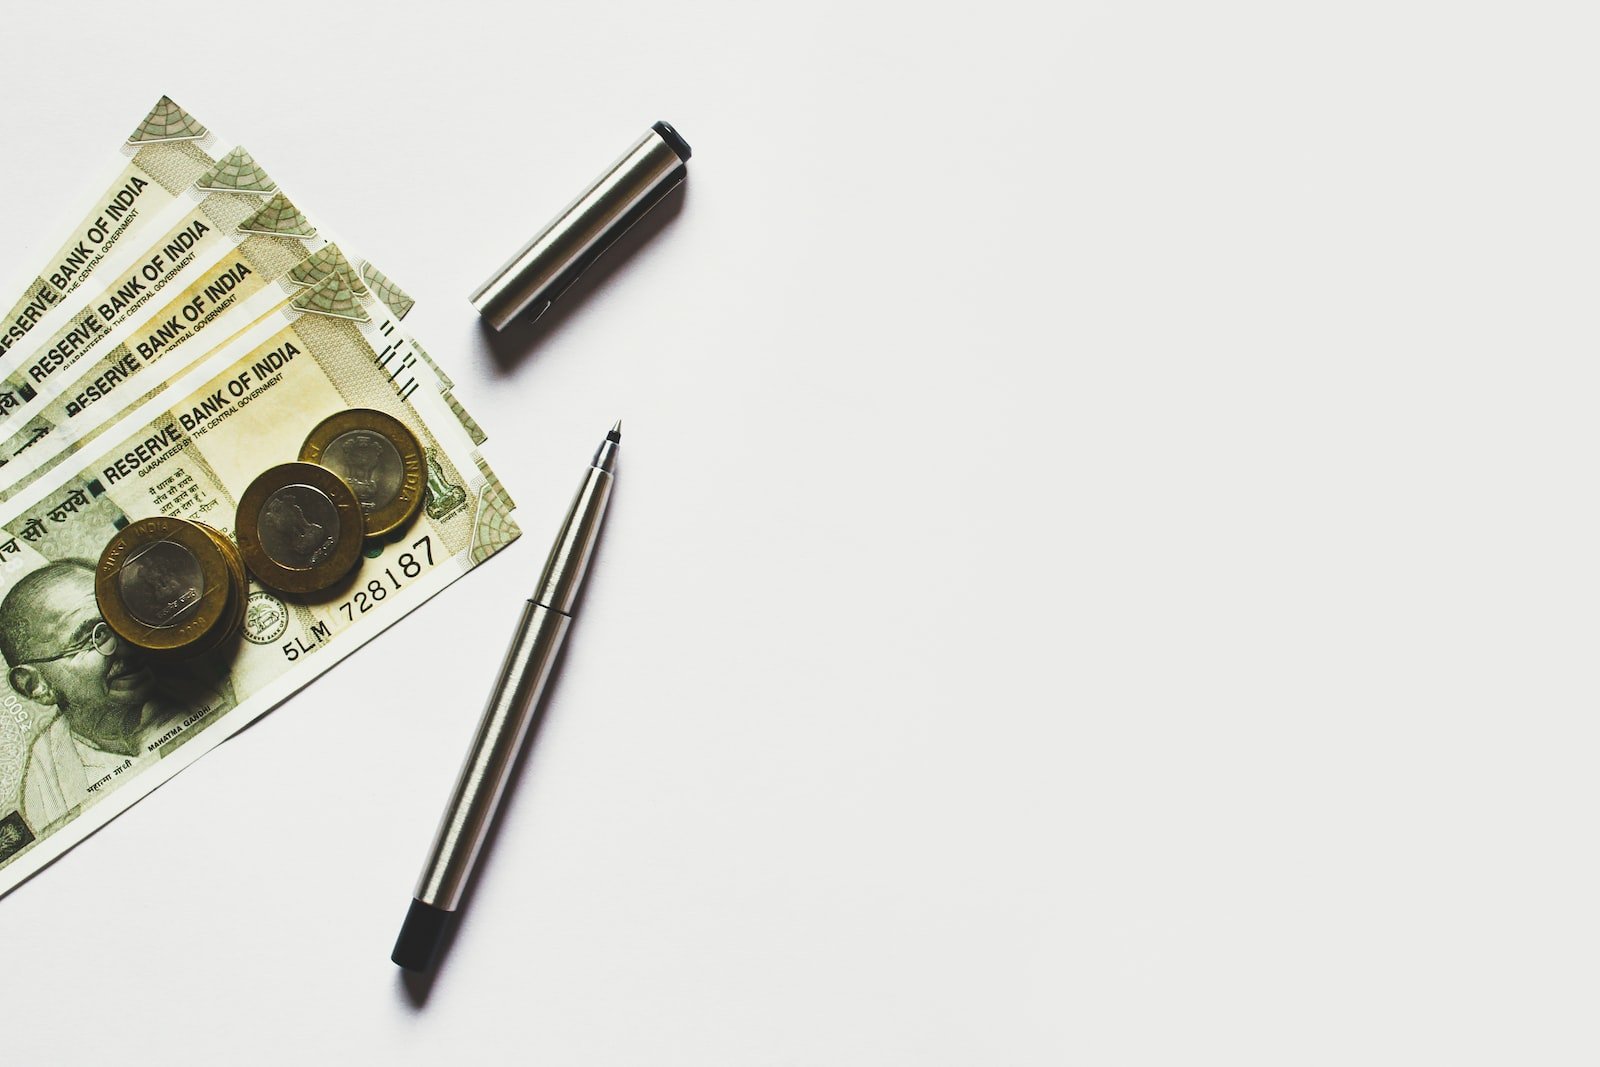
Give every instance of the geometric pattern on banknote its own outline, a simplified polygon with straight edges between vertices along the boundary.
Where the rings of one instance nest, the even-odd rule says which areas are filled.
[[[219,160],[216,164],[196,181],[196,187],[202,190],[228,191],[246,193],[270,194],[277,189],[277,185],[257,163],[247,150],[241,146],[236,147]]]
[[[363,322],[369,321],[369,317],[352,287],[350,274],[339,272],[329,276],[310,288],[303,291],[291,300],[291,305],[296,309],[337,318]]]
[[[176,142],[155,142],[134,146],[133,160],[155,182],[174,196],[179,195],[192,186],[195,180],[212,166],[216,160],[201,146],[209,143],[201,141],[180,141]]]
[[[301,350],[316,353],[318,363],[340,398],[340,408],[370,407],[395,413],[395,393],[385,377],[377,384],[365,369],[373,363],[374,350],[354,321],[311,315],[296,318],[290,327]],[[351,388],[351,382],[367,381],[368,388],[379,390],[369,396],[367,388]],[[296,436],[295,449],[303,438]]]
[[[262,201],[257,196],[226,191],[209,191],[198,206],[199,211],[212,227],[230,235],[243,223],[249,221],[262,206]]]
[[[511,515],[515,505],[498,478],[481,457],[476,457],[477,466],[486,479],[477,503],[470,557],[475,564],[480,563],[521,536],[521,531]]]
[[[461,485],[450,482],[435,449],[429,447],[426,452],[428,470],[425,503],[428,516],[438,522],[465,505],[467,496],[465,489]]]
[[[253,268],[259,270],[262,281],[267,281],[284,278],[289,270],[304,259],[308,250],[305,242],[299,239],[252,234],[245,237],[236,250]]]
[[[447,394],[454,386],[454,382],[448,375],[433,359],[416,338],[409,338],[411,348],[436,374],[442,387],[441,391]]]
[[[416,303],[408,294],[369,262],[362,264],[361,273],[363,278],[372,288],[377,296],[394,314],[399,319],[403,320]]]
[[[277,192],[251,216],[238,224],[238,229],[242,232],[291,237],[313,237],[316,232],[304,216],[282,192]]]
[[[0,810],[10,810],[16,806],[29,746],[33,743],[38,717],[8,693],[8,698],[0,707]]]
[[[456,382],[451,381],[450,374],[445,374],[445,368],[435,363],[432,355],[427,354],[427,349],[422,348],[422,342],[415,338],[410,338],[411,348],[438,376],[438,391],[448,397],[450,390],[456,388]],[[405,310],[411,310],[409,306]],[[401,315],[395,315],[396,319]],[[383,299],[380,295],[378,299]],[[394,310],[391,306],[389,310]]]
[[[169,97],[164,95],[128,138],[129,144],[198,139],[206,137],[207,129]]]
[[[487,439],[487,435],[471,415],[458,400],[452,392],[445,392],[442,397],[468,434],[475,446],[481,447]]]
[[[314,286],[335,273],[342,273],[346,275],[354,291],[365,296],[369,290],[359,281],[354,269],[336,244],[330,243],[317,250],[290,270],[286,276],[288,282],[301,286]]]
[[[44,476],[52,469],[71,456],[71,451],[61,451],[50,457],[38,466],[38,468],[23,476],[12,485],[0,490],[0,501],[4,501],[27,487]],[[0,454],[0,467],[4,466],[7,458]]]

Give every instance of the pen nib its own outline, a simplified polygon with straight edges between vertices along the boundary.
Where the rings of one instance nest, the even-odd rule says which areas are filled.
[[[609,472],[613,471],[617,453],[620,447],[620,430],[621,424],[620,419],[607,434],[596,452],[592,465],[597,468]]]

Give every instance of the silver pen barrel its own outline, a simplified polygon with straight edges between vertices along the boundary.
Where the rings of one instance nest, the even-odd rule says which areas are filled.
[[[598,449],[549,555],[533,601],[563,614],[570,613],[579,591],[597,540],[613,482],[613,473],[620,437],[620,421]]]
[[[482,719],[463,766],[414,893],[415,900],[446,911],[454,911],[459,904],[513,764],[532,718],[532,711],[564,639],[571,617],[530,601],[525,606]]]
[[[449,918],[459,905],[554,662],[562,646],[602,524],[613,481],[613,473],[620,437],[620,421],[598,449],[552,548],[534,596],[526,603],[414,893],[414,898],[391,959],[409,970],[428,970],[444,936]]]

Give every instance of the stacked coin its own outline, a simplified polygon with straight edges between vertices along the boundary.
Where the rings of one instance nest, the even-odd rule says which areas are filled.
[[[196,654],[205,655],[223,646],[240,633],[248,606],[248,578],[242,554],[237,544],[220,530],[201,522],[193,521],[195,525],[207,532],[226,558],[233,592],[231,603],[232,610],[218,630],[213,640],[197,650]]]
[[[240,500],[235,526],[246,565],[262,584],[285,593],[312,594],[331,588],[347,576],[360,557],[365,539],[390,534],[411,522],[422,508],[426,481],[425,454],[415,435],[394,417],[374,409],[350,409],[324,419],[308,435],[300,451],[300,462],[282,464],[265,471],[252,482]]]
[[[118,637],[154,655],[181,658],[202,655],[220,648],[238,632],[246,608],[247,588],[243,559],[235,545],[222,533],[202,523],[160,516],[135,521],[114,535],[101,554],[96,573],[96,598],[101,615]]]

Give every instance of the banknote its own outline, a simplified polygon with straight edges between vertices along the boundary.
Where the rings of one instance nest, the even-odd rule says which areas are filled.
[[[186,197],[170,197],[156,230],[165,231],[158,242],[194,232],[239,210],[238,195],[250,215],[237,224],[237,233],[216,236],[220,259],[196,246],[189,253],[201,267],[185,287],[158,304],[148,299],[165,285],[158,263],[174,257],[149,248],[137,253],[140,263],[113,281],[80,315],[34,346],[34,353],[0,382],[0,469],[0,486],[12,486],[55,461],[62,451],[81,440],[118,407],[107,400],[132,400],[130,383],[157,363],[209,328],[219,343],[272,309],[296,287],[307,286],[336,271],[346,271],[357,289],[370,289],[402,320],[413,305],[411,297],[370,262],[349,259],[331,242],[298,262],[287,257],[319,230],[287,201],[269,174],[247,150],[237,146],[195,178]],[[452,397],[446,402],[481,445],[485,435],[458,400]],[[454,384],[418,344],[415,353],[448,393]],[[40,442],[70,425],[77,431],[44,449]],[[192,246],[171,244],[176,254]],[[251,198],[273,196],[265,205]]]
[[[7,891],[413,608],[518,536],[509,497],[435,390],[417,388],[402,399],[380,355],[386,341],[371,297],[361,298],[336,276],[308,289],[300,306],[271,315],[117,421],[95,441],[0,506],[0,656],[8,673],[0,698],[0,892]],[[94,562],[110,536],[131,521],[159,514],[197,519],[230,532],[243,488],[266,466],[295,458],[305,433],[328,415],[356,406],[381,409],[404,422],[425,446],[427,486],[422,514],[410,527],[369,550],[352,577],[321,600],[299,600],[251,585],[242,639],[218,653],[178,666],[143,660],[103,628],[93,598]],[[315,535],[313,517],[294,513],[278,516],[286,536]]]
[[[219,138],[165,95],[130,134],[120,152],[127,160],[118,162],[105,189],[94,197],[88,212],[70,228],[67,240],[47,257],[42,266],[19,286],[20,292],[0,322],[0,359],[42,324],[54,324],[56,310],[91,277],[118,248],[145,241],[151,219],[162,214],[192,183],[215,165]]]
[[[252,265],[244,255],[227,257],[150,314],[128,321],[111,336],[120,338],[113,348],[33,387],[13,378],[0,385],[0,412],[17,412],[26,422],[0,421],[0,500],[60,460],[68,452],[93,437],[105,423],[163,386],[165,380],[293,300],[331,275],[342,273],[356,290],[367,292],[358,269],[335,244],[330,244],[275,276],[273,266]],[[390,282],[382,288],[369,287],[382,306],[377,308],[397,323],[394,306],[408,312],[413,302]],[[421,356],[402,349],[411,339],[400,332],[393,341],[400,350],[393,369],[409,383],[415,378]],[[430,360],[419,365],[435,378],[429,387],[442,392],[446,387]]]
[[[164,389],[168,380],[208,353],[209,349],[196,344],[180,352],[177,344],[169,344],[148,355],[152,361],[165,357],[161,374],[136,376],[146,365],[143,352],[137,359],[121,345],[88,369],[77,384],[30,420],[9,456],[0,455],[0,501],[5,501],[104,433],[110,420]],[[378,318],[373,334],[383,340],[377,358],[402,398],[418,387],[437,390],[451,414],[476,447],[484,446],[488,435],[449,388],[452,384],[400,321],[414,303],[388,279],[383,287],[369,283],[366,292],[379,299],[369,307]],[[273,313],[295,312],[295,299],[311,299],[306,290],[336,273],[349,278],[349,266],[370,277],[377,271],[359,257],[350,266],[334,245],[327,246],[264,292],[229,311],[223,325],[211,327],[224,344]]]
[[[285,277],[251,300],[259,307],[246,309],[223,348],[255,345],[307,310],[337,313],[358,324],[372,340],[376,362],[396,396],[406,401],[423,388],[439,394],[441,386],[428,365],[412,348],[413,341],[394,313],[370,290],[352,282],[348,269],[319,273],[314,282],[302,283],[313,274],[299,271],[300,283]],[[93,447],[102,436],[117,433],[118,420],[174,387],[173,382],[217,351],[198,344],[176,350],[161,365],[162,373],[149,375],[131,386],[100,379],[88,380],[83,391],[59,397],[52,406],[60,416],[53,431],[30,441],[0,472],[0,477],[11,476],[0,494],[0,502],[9,501],[49,477],[58,466],[71,466],[80,451]],[[451,405],[445,404],[461,434],[478,445],[473,433]]]
[[[288,271],[326,241],[242,148],[234,148],[146,222],[148,243],[129,242],[107,259],[95,279],[58,303],[48,326],[36,329],[0,357],[0,374],[17,402],[0,412],[0,422],[15,419],[19,403],[96,352],[108,350],[147,324],[150,314],[215,269],[226,256],[226,277],[206,280],[209,285],[257,286]]]

